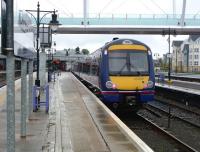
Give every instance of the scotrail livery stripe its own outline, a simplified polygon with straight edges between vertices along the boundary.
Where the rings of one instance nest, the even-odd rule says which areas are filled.
[[[148,90],[142,91],[144,90],[140,91],[102,91],[101,94],[108,95],[123,94],[135,94],[139,93],[143,95],[150,95],[148,94],[153,95],[155,94],[155,91],[153,90]]]
[[[127,45],[119,44],[121,45],[113,45],[108,48],[109,51],[116,50],[123,50],[121,49],[126,50],[138,50],[147,51],[147,48],[145,46],[141,45],[129,45],[125,44]]]

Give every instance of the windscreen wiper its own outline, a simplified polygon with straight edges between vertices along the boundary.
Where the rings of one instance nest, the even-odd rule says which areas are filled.
[[[121,69],[120,69],[118,73],[117,71],[117,75],[121,75],[122,72],[125,67],[126,67],[127,63],[125,63]]]
[[[141,73],[137,67],[130,63],[129,66],[136,70],[135,72],[136,72],[138,76],[141,76]],[[131,71],[131,70],[130,69],[130,71]]]

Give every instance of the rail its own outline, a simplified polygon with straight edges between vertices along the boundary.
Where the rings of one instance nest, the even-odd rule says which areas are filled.
[[[178,143],[183,147],[186,148],[184,149],[192,152],[198,152],[198,151],[182,141],[174,136],[170,133],[166,131],[151,121],[146,118],[140,114],[137,114],[140,118],[144,120],[150,124],[155,128],[163,133],[167,136],[171,138],[173,140]]]

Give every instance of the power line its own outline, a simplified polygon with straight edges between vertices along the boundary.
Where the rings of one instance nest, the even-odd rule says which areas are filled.
[[[122,7],[127,1],[128,0],[125,1],[123,0],[118,6],[113,9],[112,8],[112,12],[119,8],[120,7]]]
[[[143,1],[144,0],[139,0],[139,2],[141,2],[145,7],[146,8],[152,12],[153,13],[155,12],[147,6]]]
[[[163,13],[167,15],[167,14],[157,3],[153,0],[151,0],[153,4],[159,8]]]
[[[54,4],[51,0],[48,0],[50,4],[54,7],[56,6],[57,9],[61,9],[61,10],[65,15],[70,16],[72,14],[74,13],[70,12],[66,7],[65,9],[61,8],[56,5],[55,6],[55,2]],[[64,5],[60,2],[58,3],[62,5],[64,6],[66,5]],[[66,9],[68,12],[68,13],[65,11]]]
[[[103,12],[106,7],[108,7],[113,0],[110,0],[103,8],[99,13],[99,14]]]
[[[198,12],[193,16],[196,17],[200,12],[200,10],[198,10]]]

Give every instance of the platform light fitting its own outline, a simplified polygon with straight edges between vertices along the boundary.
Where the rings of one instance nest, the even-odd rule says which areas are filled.
[[[49,24],[50,27],[53,32],[56,32],[58,28],[59,25],[62,25],[58,23],[60,22],[57,20],[57,14],[56,14],[54,9],[54,12],[52,15],[52,19]]]

